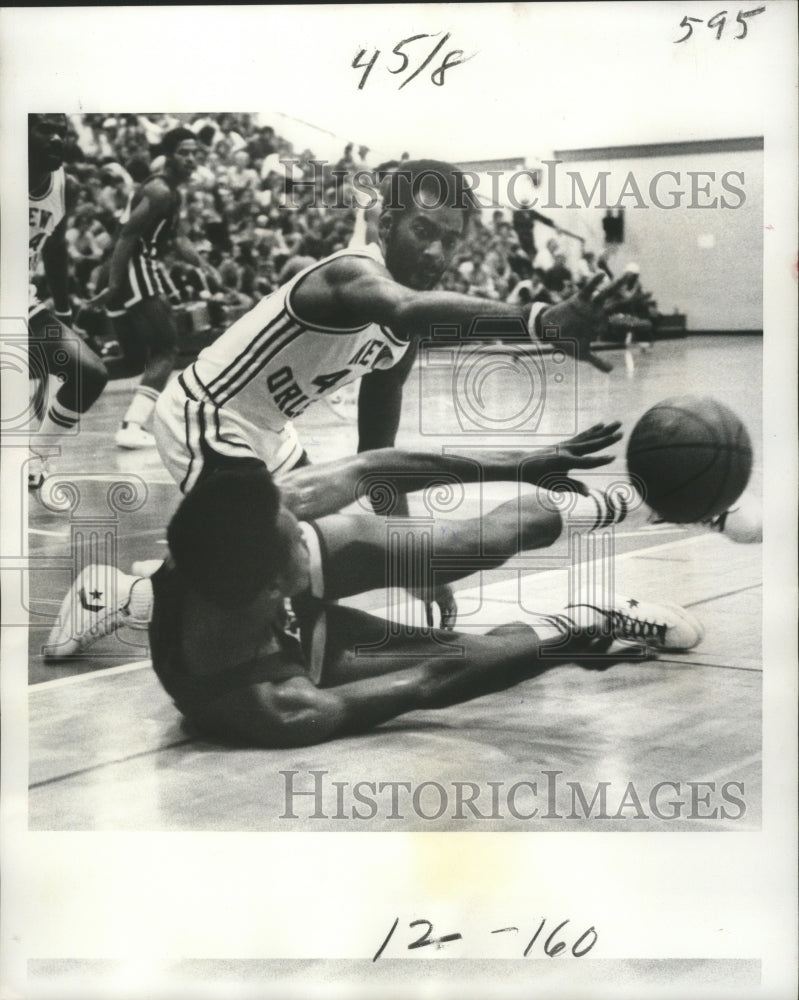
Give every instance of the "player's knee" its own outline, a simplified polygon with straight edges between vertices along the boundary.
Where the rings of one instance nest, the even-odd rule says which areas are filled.
[[[93,402],[102,393],[109,380],[108,372],[103,362],[94,355],[90,355],[81,365],[82,382],[85,395],[91,397]]]
[[[169,366],[170,372],[177,360],[179,353],[177,338],[165,337],[160,337],[153,344],[150,351],[150,365]]]
[[[82,351],[77,360],[77,364],[67,376],[57,398],[79,412],[84,413],[92,406],[102,393],[108,381],[108,373],[103,362],[92,353]]]

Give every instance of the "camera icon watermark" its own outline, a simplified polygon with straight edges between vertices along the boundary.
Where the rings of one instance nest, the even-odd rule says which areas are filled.
[[[575,352],[545,331],[542,340],[532,340],[522,319],[481,317],[476,319],[467,330],[455,325],[433,327],[430,337],[420,342],[418,372],[418,425],[420,433],[428,437],[438,437],[452,434],[489,437],[569,436],[577,432],[579,374]]]
[[[51,445],[66,435],[75,437],[79,432],[79,421],[59,426],[58,433],[49,435],[38,430],[39,424],[48,411],[57,392],[67,382],[72,386],[71,395],[80,399],[82,381],[84,374],[76,351],[65,346],[63,326],[45,311],[36,315],[34,323],[23,317],[0,317],[0,368],[3,380],[2,407],[0,414],[0,430],[7,445],[14,445],[13,438],[26,438],[25,444],[34,433],[39,446]]]

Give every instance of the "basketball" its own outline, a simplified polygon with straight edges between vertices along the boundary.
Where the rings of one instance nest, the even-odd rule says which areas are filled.
[[[727,509],[740,497],[748,482],[752,464],[752,446],[746,427],[729,407],[710,397],[681,396],[662,400],[643,415],[633,429],[627,448],[627,464],[629,473],[640,481],[636,485],[642,490],[645,503],[664,520],[675,523],[692,523],[714,517]]]

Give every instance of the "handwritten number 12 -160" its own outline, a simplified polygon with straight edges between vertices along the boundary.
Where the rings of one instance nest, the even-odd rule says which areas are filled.
[[[434,85],[441,86],[446,82],[445,77],[446,71],[467,61],[462,50],[454,49],[447,52],[437,66],[433,68],[430,78]],[[400,58],[400,64],[394,68],[387,67],[389,73],[393,75],[403,74],[410,68],[412,60],[403,48],[422,39],[438,37],[437,35],[417,34],[404,39],[392,48],[392,53]],[[428,67],[439,54],[450,38],[450,34],[446,33],[403,81],[397,89],[402,89]],[[367,49],[359,49],[352,63],[352,68],[364,70],[357,88],[362,90],[381,53],[381,49],[375,49],[370,59],[366,61]]]
[[[568,948],[568,941],[559,938],[564,928],[570,923],[569,919],[563,920],[553,928],[547,927],[547,917],[541,919],[539,924],[523,951],[522,956],[526,958],[538,948],[549,958],[554,958]],[[409,929],[425,927],[424,931],[414,931],[418,936],[406,945],[407,951],[433,946],[438,949],[445,944],[463,940],[463,935],[458,931],[437,937],[432,937],[433,923],[426,919],[417,919],[408,924]],[[576,958],[580,958],[590,952],[598,940],[597,932],[592,925],[580,935],[571,945],[571,954]],[[398,927],[401,918],[397,917],[394,921],[385,938],[371,961],[376,962],[381,958]],[[509,933],[519,933],[520,928],[516,926],[507,926],[490,931],[491,936]]]

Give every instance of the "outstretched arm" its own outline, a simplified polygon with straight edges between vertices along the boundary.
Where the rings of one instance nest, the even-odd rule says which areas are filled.
[[[217,701],[206,714],[205,725],[214,731],[261,746],[274,747],[306,746],[368,730],[384,722],[413,710],[442,708],[492,692],[506,689],[556,664],[554,657],[543,659],[538,655],[547,646],[557,641],[559,654],[568,652],[562,638],[542,641],[532,629],[508,631],[504,636],[468,636],[464,641],[468,643],[467,656],[433,657],[408,666],[407,656],[398,658],[393,672],[328,688],[316,688],[307,677],[294,677],[279,684],[265,683],[234,691]],[[578,649],[579,638],[568,647]]]
[[[591,469],[610,463],[612,456],[598,453],[621,440],[620,426],[618,422],[607,425],[598,424],[576,436],[556,445],[527,450],[516,449],[475,451],[466,456],[386,449],[363,452],[340,461],[302,467],[291,471],[282,479],[280,485],[284,504],[300,519],[311,519],[334,513],[374,491],[386,489],[402,494],[417,491],[438,483],[490,481],[524,482],[534,485],[553,475],[566,476],[569,470]]]
[[[69,257],[65,238],[67,218],[73,209],[76,198],[76,184],[67,174],[65,192],[65,215],[60,221],[42,247],[42,260],[49,290],[53,298],[54,310],[57,317],[68,324],[71,322],[71,307],[69,295]]]
[[[445,291],[416,291],[396,282],[386,268],[364,257],[346,256],[332,261],[312,274],[294,293],[294,306],[308,321],[351,327],[372,322],[388,326],[399,336],[413,339],[430,334],[436,326],[458,327],[462,337],[468,337],[476,320],[493,320],[494,334],[507,337],[531,335],[559,344],[604,372],[612,367],[591,352],[590,343],[605,330],[607,316],[616,312],[625,277],[600,289],[606,278],[600,273],[576,295],[555,306],[523,305],[482,299]]]

